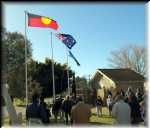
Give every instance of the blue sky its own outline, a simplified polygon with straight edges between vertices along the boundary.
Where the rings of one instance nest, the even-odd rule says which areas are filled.
[[[70,34],[76,39],[77,43],[71,50],[74,55],[80,63],[81,65],[79,68],[74,61],[69,57],[69,65],[73,71],[75,71],[76,75],[82,76],[86,76],[90,74],[93,75],[97,68],[110,68],[108,60],[110,56],[110,52],[115,50],[126,46],[130,44],[146,45],[145,40],[145,15],[145,3],[110,3],[53,3],[49,2],[43,3],[34,2],[30,3],[9,2],[5,2],[3,5],[3,25],[7,30],[12,32],[16,31],[24,34],[25,18],[24,12],[25,10],[31,13],[49,17],[57,21],[59,25],[58,31],[64,33]],[[55,33],[56,32],[50,29],[36,28],[27,27],[27,38],[31,41],[32,45],[33,53],[33,59],[44,62],[45,57],[51,58],[50,33],[51,31]],[[54,55],[54,60],[62,64],[66,62],[66,49],[64,45],[53,35]]]

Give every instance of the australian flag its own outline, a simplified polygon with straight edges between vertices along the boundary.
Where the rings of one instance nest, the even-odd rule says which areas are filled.
[[[70,50],[69,52],[69,56],[73,58],[77,64],[79,67],[80,65],[80,64],[71,52]]]
[[[60,39],[70,50],[76,43],[76,41],[71,35],[67,34],[56,34],[56,38],[57,36],[59,40]]]

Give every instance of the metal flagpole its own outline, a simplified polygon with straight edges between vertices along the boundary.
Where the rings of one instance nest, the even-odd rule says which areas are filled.
[[[26,93],[26,106],[28,103],[28,91],[27,78],[27,41],[26,28],[26,10],[25,12],[25,79]]]
[[[66,50],[67,62],[67,72],[68,84],[68,95],[70,95],[70,91],[69,82],[69,72],[68,59],[68,48],[66,46]]]
[[[53,99],[55,102],[56,97],[55,99],[55,84],[54,71],[54,65],[53,54],[53,50],[52,37],[52,31],[51,33],[51,50],[52,54],[51,52],[52,56],[52,71],[53,85]]]

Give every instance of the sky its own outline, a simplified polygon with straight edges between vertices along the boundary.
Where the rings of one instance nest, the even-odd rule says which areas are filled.
[[[45,16],[49,17],[53,19],[58,23],[59,27],[58,32],[69,34],[73,36],[77,42],[71,50],[74,55],[81,65],[82,66],[77,66],[75,62],[72,58],[68,58],[68,63],[70,68],[79,76],[86,76],[95,74],[97,68],[110,68],[108,59],[111,55],[111,52],[124,47],[130,44],[142,45],[146,45],[145,40],[145,31],[146,17],[145,2],[136,3],[107,3],[98,2],[92,3],[83,3],[63,2],[65,3],[45,2],[41,3],[35,2],[19,2],[3,2],[3,25],[7,31],[14,32],[20,32],[25,35],[25,15],[24,10],[34,14]],[[30,27],[26,26],[27,30],[27,38],[31,41],[32,45],[33,53],[33,59],[43,63],[46,57],[51,58],[51,46],[50,41],[51,37],[50,33],[53,32],[52,40],[53,44],[54,58],[55,61],[62,64],[66,63],[67,59],[66,54],[66,48],[64,44],[53,35],[57,32],[51,29],[45,28],[38,28]]]

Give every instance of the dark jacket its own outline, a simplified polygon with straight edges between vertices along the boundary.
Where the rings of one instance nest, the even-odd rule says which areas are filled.
[[[49,117],[51,117],[51,115],[50,111],[47,107],[46,103],[44,102],[39,105],[41,105],[41,109],[42,111],[45,115],[44,119],[42,119],[42,122],[46,124],[50,122]]]
[[[73,107],[74,103],[72,100],[64,100],[63,104],[62,105],[62,110],[66,113],[71,113],[72,105]]]
[[[96,103],[95,101],[96,105],[97,106],[102,106],[103,102],[102,99],[96,99]]]
[[[53,105],[52,108],[52,113],[54,114],[58,113],[61,108],[62,102],[62,100],[60,99],[56,99],[56,100]]]
[[[140,122],[141,118],[140,110],[140,106],[135,96],[132,100],[133,101],[128,102],[129,106],[130,104],[131,112],[131,121],[133,124],[136,123]]]
[[[27,120],[30,118],[37,118],[41,120],[43,122],[47,120],[47,115],[45,109],[37,102],[39,101],[34,101],[34,102],[28,105],[27,104],[26,115]]]
[[[26,115],[27,120],[30,118],[39,118],[40,120],[41,116],[40,114],[41,110],[39,103],[36,101],[34,101],[34,102],[28,105],[27,104]]]

